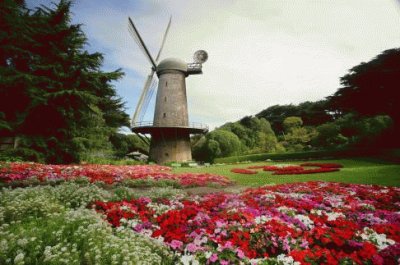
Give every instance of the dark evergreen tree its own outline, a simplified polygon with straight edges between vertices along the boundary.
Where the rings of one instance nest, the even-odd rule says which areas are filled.
[[[0,66],[2,99],[0,112],[2,112],[10,130],[2,130],[2,133],[13,134],[20,137],[22,144],[46,155],[46,161],[54,163],[76,162],[83,158],[84,154],[93,150],[112,147],[107,139],[115,133],[118,127],[128,124],[128,117],[125,113],[122,101],[116,94],[111,82],[120,78],[124,74],[119,70],[112,72],[103,72],[101,68],[104,57],[99,53],[89,53],[84,48],[87,40],[79,25],[72,25],[70,21],[71,1],[61,0],[55,7],[51,8],[41,6],[34,11],[27,10],[22,1],[18,3],[14,1],[3,1],[1,7],[1,12],[6,15],[2,24],[6,33],[1,36],[0,42],[6,44],[1,46],[4,51]]]
[[[379,145],[394,146],[400,147],[400,113],[400,98],[399,94],[400,82],[400,48],[385,51],[367,63],[362,63],[352,68],[347,75],[341,78],[342,87],[335,94],[328,98],[331,111],[336,113],[337,116],[342,116],[351,113],[356,113],[358,117],[371,117],[377,115],[389,115],[393,122],[392,128],[384,133],[379,141]]]

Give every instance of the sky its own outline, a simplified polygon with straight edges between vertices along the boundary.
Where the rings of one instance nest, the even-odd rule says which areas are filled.
[[[81,25],[88,39],[87,49],[92,52],[98,51],[104,54],[104,71],[111,71],[121,68],[126,75],[114,85],[118,93],[126,103],[126,110],[131,116],[134,111],[145,80],[151,66],[128,32],[128,15],[132,19],[154,58],[157,54],[169,17],[172,16],[172,25],[161,58],[176,57],[191,63],[194,51],[202,49],[208,51],[209,59],[203,66],[203,75],[189,76],[186,81],[190,122],[204,123],[214,128],[249,115],[254,115],[270,106],[320,100],[334,93],[340,86],[340,77],[345,75],[354,65],[368,61],[386,49],[400,47],[400,1],[393,0],[188,0],[74,0],[72,23]],[[145,115],[143,121],[151,121],[154,113],[154,95]],[[32,8],[41,4],[48,5],[53,1],[45,0],[26,0],[28,6]]]

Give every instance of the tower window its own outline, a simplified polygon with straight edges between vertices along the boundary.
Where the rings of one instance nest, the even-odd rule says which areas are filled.
[[[166,118],[166,113],[163,113],[163,118]]]
[[[167,80],[165,86],[168,87],[168,82]]]
[[[167,101],[167,97],[165,97],[164,100],[165,103]]]
[[[165,156],[168,157],[170,155],[167,153],[165,153]]]

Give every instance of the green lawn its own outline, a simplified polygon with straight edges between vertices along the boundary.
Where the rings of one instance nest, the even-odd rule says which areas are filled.
[[[219,166],[215,165],[209,167],[191,168],[176,168],[172,171],[179,173],[185,172],[202,173],[210,173],[223,175],[228,177],[239,185],[252,186],[257,186],[275,183],[283,183],[309,181],[330,181],[365,184],[374,184],[390,186],[400,186],[400,165],[384,161],[367,158],[358,158],[356,159],[320,160],[306,161],[309,162],[316,162],[339,163],[345,166],[338,172],[323,173],[304,175],[272,175],[272,172],[266,172],[259,169],[257,174],[252,175],[236,174],[229,171],[233,168],[245,168],[249,166],[258,165],[291,164],[301,164],[303,161],[268,162],[262,162]]]

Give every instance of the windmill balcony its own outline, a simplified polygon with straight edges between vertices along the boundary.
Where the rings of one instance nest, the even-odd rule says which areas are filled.
[[[140,122],[136,122],[131,124],[131,130],[136,133],[150,134],[154,132],[163,131],[169,131],[173,130],[187,132],[190,134],[199,134],[199,133],[203,134],[208,132],[209,128],[206,124],[199,123],[195,122],[189,123],[188,126],[182,126],[174,124],[174,125],[165,124],[159,125],[161,124],[154,123],[151,121],[144,121]]]

